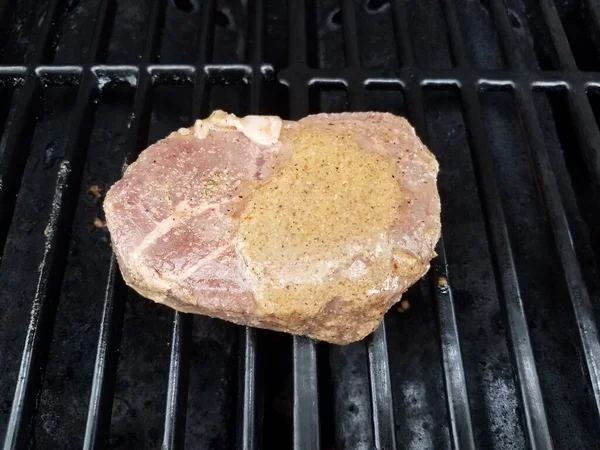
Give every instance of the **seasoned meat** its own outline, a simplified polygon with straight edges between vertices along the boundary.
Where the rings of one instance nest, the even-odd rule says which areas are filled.
[[[273,116],[248,116],[241,119],[218,110],[207,119],[196,122],[192,128],[181,129],[146,149],[108,193],[104,205],[112,242],[125,281],[145,297],[179,310],[222,318],[236,323],[305,335],[333,343],[343,344],[362,339],[376,328],[391,305],[400,300],[401,294],[426,273],[440,234],[440,203],[436,185],[438,164],[405,119],[385,113],[316,114],[293,123]]]

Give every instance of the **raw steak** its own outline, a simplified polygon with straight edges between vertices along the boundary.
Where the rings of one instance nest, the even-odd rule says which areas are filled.
[[[293,123],[274,116],[248,116],[242,119],[218,110],[189,129],[181,129],[146,149],[108,193],[104,204],[113,246],[125,281],[143,296],[181,311],[208,315],[237,323],[310,336],[341,345],[363,338],[376,328],[391,305],[400,300],[401,293],[426,273],[440,234],[440,203],[436,185],[438,164],[405,119],[386,113],[315,114]]]

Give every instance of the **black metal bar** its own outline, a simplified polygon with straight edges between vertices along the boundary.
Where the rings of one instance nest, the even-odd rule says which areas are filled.
[[[352,106],[353,110],[362,110],[364,101],[364,79],[362,76],[362,71],[358,41],[358,33],[356,21],[356,14],[354,0],[342,0],[341,10],[342,14],[344,35],[345,50],[347,65],[351,70],[351,77],[346,78],[349,102]]]
[[[409,17],[405,0],[393,0],[391,3],[393,18],[394,33],[396,38],[396,45],[402,67],[407,67],[411,70],[416,67],[414,52],[410,30]]]
[[[545,20],[545,22],[550,32],[550,36],[562,68],[568,70],[577,70],[576,62],[567,39],[555,5],[552,0],[541,0],[540,3],[541,10]]]
[[[356,69],[361,67],[358,40],[358,32],[356,24],[356,16],[355,5],[352,0],[341,0],[341,8],[344,37],[345,50],[345,54],[348,66]]]
[[[20,188],[23,174],[30,151],[30,147],[21,145],[28,130],[28,126],[31,122],[30,118],[34,113],[34,107],[41,87],[39,79],[33,70],[28,70],[24,87],[19,95],[19,105],[15,115],[15,119],[10,129],[0,163],[0,224],[0,247],[3,251],[9,228],[12,221],[17,194]],[[26,61],[26,65],[38,65],[44,63],[51,49],[52,38],[50,39],[56,28],[56,22],[62,10],[62,2],[55,0],[50,3],[44,17],[38,39],[35,43],[35,49]]]
[[[202,113],[203,105],[205,104],[206,74],[204,70],[205,63],[211,59],[212,51],[212,45],[214,29],[213,22],[214,10],[215,6],[214,4],[215,0],[208,0],[203,3],[203,11],[200,31],[198,51],[196,59],[196,67],[194,81],[194,87],[192,113],[192,118],[199,118]]]
[[[316,344],[312,339],[301,336],[293,336],[293,377],[294,381],[293,400],[293,450],[320,450],[319,416],[317,386],[317,363]]]
[[[396,442],[393,398],[391,384],[386,332],[384,321],[366,340],[371,392],[371,399],[373,415],[373,432],[376,449],[396,449]],[[349,66],[360,70],[360,57],[359,53],[355,6],[353,0],[342,0],[342,11],[346,57]],[[364,109],[364,91],[362,83],[358,80],[354,79],[347,85],[350,108],[354,111],[360,111]]]
[[[50,343],[58,294],[61,285],[75,205],[91,132],[92,97],[96,87],[94,74],[89,73],[84,75],[71,120],[72,125],[69,130],[64,158],[59,167],[48,225],[43,256],[38,275],[38,279],[16,387],[4,447],[6,449],[24,448],[28,441],[27,430],[35,412],[35,398],[40,388]],[[98,18],[87,57],[90,62],[95,60],[102,45],[110,0],[104,0],[100,5],[97,14]]]
[[[293,119],[298,119],[306,115],[309,109],[309,99],[306,90],[308,86],[308,80],[302,79],[300,72],[306,73],[307,69],[306,56],[307,49],[305,1],[289,1],[290,15],[289,14],[290,31],[290,53],[289,57],[290,65],[289,67],[280,78],[286,81],[290,89],[290,113]]]
[[[495,179],[493,163],[485,135],[485,126],[476,87],[470,83],[463,86],[461,90],[471,145],[471,153],[476,169],[476,174],[482,198],[482,206],[486,219],[486,224],[492,245],[492,253],[497,277],[501,283],[502,288],[501,292],[507,318],[515,363],[517,370],[522,403],[531,449],[551,449],[552,445],[542,396],[518,282],[517,275],[500,196]],[[471,69],[471,65],[467,59],[463,36],[458,24],[456,8],[451,0],[442,0],[445,18],[450,30],[449,34],[451,48],[458,64]],[[511,66],[521,67],[520,58],[509,57]],[[494,8],[502,7],[502,1],[494,2]],[[502,32],[512,32],[506,29]]]
[[[491,243],[496,275],[502,286],[500,292],[504,305],[518,378],[524,417],[531,448],[541,450],[553,448],[532,348],[517,275],[500,195],[494,173],[494,163],[487,143],[484,124],[482,119],[483,115],[477,93],[472,86],[465,86],[462,91],[467,125],[471,142],[471,154],[475,164],[479,190],[482,194],[482,208],[485,215],[487,228]]]
[[[116,261],[113,253],[110,271],[108,275],[103,317],[100,326],[99,339],[87,418],[83,448],[87,450],[105,447],[109,432],[113,390],[118,361],[118,352],[114,351],[119,347],[120,334],[113,331],[123,322],[125,291],[123,281],[116,267]],[[147,140],[150,111],[148,97],[151,85],[150,74],[146,71],[140,71],[138,79],[127,145],[128,151],[124,163],[123,170],[132,162]],[[148,64],[155,58],[160,40],[164,15],[164,1],[154,0],[150,6],[151,10],[145,47],[142,62]]]
[[[111,269],[108,273],[104,306],[104,311],[100,325],[98,345],[86,424],[83,448],[87,450],[104,448],[108,437],[112,405],[112,397],[118,362],[118,349],[120,342],[120,334],[115,330],[120,330],[123,320],[126,289],[118,269],[114,253],[111,258]],[[131,123],[128,141],[129,150],[124,164],[123,171],[130,162],[134,160],[135,156],[143,147],[143,135],[147,136],[147,127],[143,122],[148,121],[148,110],[147,93],[149,89],[149,84],[143,82],[140,76],[138,83],[133,110],[138,112],[133,119]],[[141,128],[146,128],[142,133]]]
[[[593,0],[585,0],[583,3],[583,7],[587,10],[585,16],[589,22],[591,29],[592,36],[594,39],[596,45],[598,46],[600,41],[600,6],[597,1]]]
[[[119,346],[125,305],[123,299],[126,293],[126,288],[123,282],[109,282],[106,287],[104,307],[100,325],[100,340],[103,344],[98,346],[95,362],[93,379],[85,431],[83,448],[88,449],[102,447],[102,442],[105,437],[102,431],[108,429],[110,421],[110,413],[112,405],[112,396],[106,395],[114,389],[114,374],[117,368],[117,358],[113,357]],[[116,258],[112,254],[108,275],[109,280],[120,279],[118,264]]]
[[[449,41],[452,54],[455,64],[459,67],[471,68],[471,66],[465,46],[457,13],[453,3],[451,0],[441,0],[442,9],[444,13],[446,25],[448,30]],[[496,4],[499,2],[490,2]]]
[[[548,155],[529,86],[517,86],[515,88],[515,97],[517,105],[522,114],[524,127],[529,144],[527,148],[530,154],[534,173],[542,189],[541,194],[549,216],[553,233],[573,306],[587,368],[595,399],[596,410],[600,415],[600,341],[591,303],[572,241],[568,222],[555,177]],[[598,131],[595,125],[590,124],[593,120],[590,110],[585,111],[584,104],[589,108],[589,103],[581,98],[582,92],[575,90],[574,94],[581,96],[571,100],[579,118],[585,122],[578,127],[579,139],[590,146],[584,149],[584,156],[594,158],[587,163],[593,163],[594,175],[600,175],[600,160],[593,150],[594,143],[590,141]],[[516,41],[512,33],[505,8],[495,8],[493,12],[494,20],[502,38],[502,44],[505,54],[510,55],[511,64],[516,67],[523,65],[522,58],[516,46]],[[544,8],[545,18],[551,22],[553,31],[560,33],[563,29],[556,24],[552,11]],[[558,43],[566,40],[563,34],[554,37]],[[568,55],[563,48],[561,56],[566,59]]]
[[[295,450],[313,449],[319,450],[320,444],[317,373],[317,366],[316,343],[311,339],[300,336],[293,336],[293,375],[294,381],[293,400],[293,445]],[[306,71],[306,54],[307,50],[306,41],[306,14],[304,1],[289,1],[290,42],[289,55],[290,66],[289,70],[290,76],[289,86],[290,94],[290,114],[292,119],[299,119],[307,114],[309,104],[307,86],[296,74],[300,71]]]
[[[385,322],[382,322],[375,332],[367,338],[367,344],[373,418],[373,423],[375,446],[378,449],[397,449],[396,442],[393,399],[390,375],[389,359],[385,326]]]
[[[258,346],[256,329],[249,327],[240,327],[240,333],[242,336],[240,343],[240,348],[243,353],[240,356],[241,393],[238,398],[238,425],[237,448],[243,450],[251,450],[261,448],[261,429],[259,424],[261,423],[261,410],[262,399],[258,391],[257,382],[258,373],[257,360],[257,356]]]
[[[600,133],[594,119],[594,115],[589,103],[585,87],[581,86],[570,86],[568,97],[568,104],[575,123],[579,124],[576,128],[577,139],[592,176],[596,192],[600,192],[600,152],[598,146],[600,139]],[[555,7],[554,3],[544,0],[541,4],[545,19],[551,32],[551,36],[562,66],[566,70],[577,70],[576,62],[571,51],[565,32]]]
[[[573,118],[573,123],[576,124],[576,136],[582,154],[586,163],[587,170],[590,172],[594,191],[600,196],[600,133],[584,86],[572,86],[568,93],[568,102],[569,110]]]
[[[470,82],[476,83],[478,87],[513,88],[517,83],[545,89],[575,86],[583,88],[594,86],[600,88],[600,72],[569,71],[565,69],[547,70],[509,68],[501,70],[491,70],[472,68],[466,71],[459,67],[448,69],[422,68],[407,66],[393,71],[383,68],[363,68],[357,69],[349,66],[344,68],[333,68],[321,69],[306,67],[299,71],[292,67],[285,68],[278,74],[280,80],[298,80],[305,84],[348,84],[352,82],[363,85],[391,83],[405,85],[417,79],[424,86],[462,86]],[[227,74],[239,78],[240,83],[254,72],[256,65],[244,64],[205,64],[201,66],[186,64],[143,64],[137,65],[86,64],[82,65],[34,65],[34,73],[43,80],[45,86],[78,85],[81,75],[88,70],[127,85],[133,77],[137,77],[142,72],[148,72],[154,76],[153,85],[163,85],[187,83],[193,84],[193,77],[199,73],[210,78],[215,74]],[[27,66],[0,66],[0,81],[6,80],[13,84],[23,85],[29,71]],[[275,68],[269,64],[260,64],[260,72],[275,74]],[[185,80],[184,76],[189,76],[189,81]]]
[[[446,259],[444,240],[442,235],[436,249],[438,256],[432,263],[429,277],[438,309],[438,316],[447,401],[454,448],[461,449],[471,449],[475,448],[468,396],[455,313],[453,296],[450,285]],[[421,88],[417,86],[410,86],[406,92],[406,96],[413,122],[420,136],[426,141],[426,126]]]
[[[442,235],[436,249],[438,256],[432,263],[429,277],[438,309],[438,317],[445,382],[447,403],[450,419],[454,448],[471,449],[475,448],[468,396],[455,313],[454,308],[454,302],[450,285],[446,259],[444,240]],[[410,86],[406,92],[406,96],[413,122],[420,136],[426,141],[426,126],[421,88],[417,86]]]
[[[193,325],[193,316],[177,311],[174,313],[173,328],[173,333],[167,394],[165,420],[162,445],[163,450],[184,448],[188,385],[189,377],[189,349],[191,345],[191,332]],[[208,47],[212,44],[212,19],[214,4],[213,0],[207,0],[203,5],[199,37],[198,51],[195,72],[192,112],[192,117],[196,119],[201,113],[202,106],[205,102],[205,58],[209,51]]]
[[[257,364],[257,356],[258,346],[256,329],[249,327],[242,327],[239,332],[241,337],[239,346],[240,356],[239,360],[240,368],[240,385],[238,389],[238,423],[237,448],[241,450],[255,450],[261,448],[261,401],[257,386],[258,369]],[[250,113],[259,114],[261,105],[263,77],[261,69],[261,63],[263,58],[264,6],[262,0],[255,0],[249,4],[253,7],[248,16],[253,17],[250,60],[253,70],[250,91]]]
[[[253,7],[249,16],[253,18],[251,43],[252,47],[251,51],[252,81],[250,88],[250,109],[253,114],[258,114],[260,107],[262,86],[263,78],[262,74],[263,46],[264,20],[264,6],[262,0],[255,0],[250,3]]]
[[[507,12],[506,6],[503,0],[491,3],[491,10],[494,22],[498,31],[503,53],[507,62],[509,67],[521,72],[529,73],[530,69],[522,57],[519,50],[519,46],[513,31]]]
[[[445,382],[447,403],[450,419],[450,425],[454,447],[458,449],[475,449],[466,383],[454,308],[452,292],[450,287],[443,235],[436,248],[438,257],[433,261],[429,276],[438,309],[438,317]],[[415,58],[408,26],[408,18],[406,6],[402,0],[398,0],[393,3],[397,46],[401,53],[400,58],[407,64],[414,64]],[[426,142],[427,131],[421,87],[418,80],[413,80],[405,86],[405,95],[412,121],[419,135]],[[463,55],[458,54],[459,60],[463,62]]]
[[[595,401],[596,410],[600,415],[600,343],[592,306],[573,244],[568,222],[555,177],[546,149],[542,131],[540,127],[531,92],[527,89],[516,89],[515,96],[517,105],[522,114],[524,128],[529,144],[528,148],[536,178],[541,188],[541,194],[548,213],[560,261],[562,265],[578,328],[584,357]]]
[[[306,17],[305,1],[289,1],[289,27],[290,37],[289,60],[291,66],[301,67],[306,70],[307,64],[307,52]]]
[[[439,324],[448,411],[450,416],[450,423],[454,448],[474,450],[475,446],[466,382],[454,307],[454,302],[448,276],[444,242],[442,237],[437,247],[438,258],[432,263],[430,282],[434,291],[438,308],[438,320]]]
[[[585,86],[575,85],[569,85],[568,102],[570,112],[573,117],[574,123],[578,124],[576,128],[576,136],[589,170],[592,175],[595,191],[600,193],[600,132],[596,124],[593,113],[588,100]],[[577,67],[575,59],[570,48],[568,40],[554,4],[549,0],[542,0],[541,6],[545,21],[548,26],[553,43],[558,55],[562,68],[569,71],[576,71]]]
[[[191,338],[192,317],[188,314],[178,312],[174,314],[169,374],[163,438],[161,449],[175,449],[184,448],[185,434],[186,410],[189,374],[189,361],[188,354]]]

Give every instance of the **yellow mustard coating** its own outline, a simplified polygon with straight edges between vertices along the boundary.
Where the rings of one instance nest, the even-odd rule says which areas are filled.
[[[238,236],[239,248],[248,266],[251,275],[257,282],[258,304],[265,314],[289,315],[301,310],[304,314],[317,313],[330,302],[342,300],[345,305],[363,301],[369,293],[388,290],[394,278],[392,251],[387,240],[387,232],[394,221],[398,218],[403,199],[393,159],[361,149],[350,131],[343,133],[307,126],[292,131],[294,151],[290,160],[265,183],[255,190],[242,213]],[[352,267],[347,266],[358,259]]]

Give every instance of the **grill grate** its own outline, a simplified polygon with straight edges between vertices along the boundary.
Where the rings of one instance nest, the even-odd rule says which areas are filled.
[[[596,324],[597,288],[594,283],[596,256],[586,259],[577,248],[589,242],[579,223],[579,204],[564,194],[572,182],[561,178],[547,139],[553,139],[539,110],[537,94],[558,91],[566,96],[566,114],[575,125],[571,153],[579,153],[585,167],[585,189],[596,197],[600,183],[600,134],[588,96],[600,87],[600,71],[582,71],[563,19],[551,0],[537,2],[501,0],[484,2],[505,63],[499,69],[482,68],[473,62],[470,48],[488,49],[497,43],[466,40],[465,30],[482,26],[465,20],[464,11],[483,7],[447,0],[434,1],[431,15],[440,13],[445,25],[453,67],[418,65],[420,45],[416,40],[410,14],[418,8],[412,0],[377,1],[290,1],[283,14],[287,15],[288,56],[282,67],[267,61],[265,47],[279,45],[268,32],[270,1],[255,0],[248,5],[244,63],[215,63],[213,45],[219,20],[233,24],[241,19],[225,14],[235,2],[213,1],[151,1],[141,55],[122,64],[108,62],[115,17],[124,10],[113,0],[91,2],[95,7],[91,42],[77,64],[63,64],[56,61],[58,37],[72,9],[91,7],[51,0],[46,4],[22,63],[5,63],[8,49],[0,48],[0,88],[18,91],[18,103],[0,104],[0,118],[7,117],[0,147],[0,242],[4,248],[0,276],[13,261],[7,259],[6,247],[19,219],[18,205],[33,151],[32,134],[44,90],[59,86],[77,89],[61,161],[56,171],[33,298],[28,298],[29,324],[25,332],[10,331],[9,318],[4,320],[0,336],[6,343],[2,350],[23,345],[17,376],[0,379],[13,398],[5,408],[5,449],[35,446],[34,433],[44,382],[53,342],[70,339],[54,333],[78,205],[98,101],[106,90],[134,89],[133,101],[123,153],[125,168],[147,144],[153,123],[153,96],[160,86],[191,87],[191,118],[205,115],[215,86],[240,86],[247,95],[247,112],[264,112],[268,103],[284,109],[286,100],[269,98],[284,84],[289,96],[288,117],[299,118],[313,110],[312,91],[346,91],[349,110],[366,110],[368,92],[399,90],[404,96],[408,113],[419,134],[439,157],[443,149],[425,108],[429,91],[456,91],[464,121],[490,259],[492,285],[500,310],[512,366],[501,373],[516,376],[515,389],[497,401],[518,405],[516,431],[486,428],[478,413],[481,390],[472,385],[471,360],[476,356],[458,332],[471,332],[461,319],[462,305],[452,282],[452,256],[457,246],[448,236],[457,226],[451,217],[465,214],[444,209],[444,235],[427,281],[415,287],[418,305],[432,303],[437,315],[439,358],[434,353],[426,370],[441,370],[444,400],[447,410],[446,422],[434,433],[410,424],[409,411],[397,411],[416,390],[416,385],[399,392],[394,358],[402,358],[384,324],[364,342],[335,353],[308,339],[294,336],[290,346],[285,338],[248,328],[236,328],[239,363],[236,416],[223,422],[237,425],[235,436],[207,444],[214,448],[236,447],[250,450],[290,442],[294,448],[426,448],[447,445],[463,449],[520,447],[521,439],[534,449],[597,447],[600,438],[596,429],[600,411],[600,345]],[[511,95],[523,132],[525,150],[544,214],[537,218],[534,211],[521,212],[547,225],[555,247],[556,266],[564,281],[573,316],[582,372],[582,399],[573,400],[573,410],[584,404],[591,407],[572,419],[584,432],[556,429],[561,414],[551,396],[566,392],[570,369],[552,379],[539,361],[546,361],[532,317],[514,236],[512,215],[496,169],[498,158],[490,138],[483,98],[493,92]],[[90,449],[107,447],[115,414],[118,371],[129,296],[112,255],[106,268],[103,312],[97,328],[89,332],[99,334],[84,429],[65,431],[75,445]],[[186,440],[186,420],[195,407],[189,401],[195,328],[201,319],[175,312],[172,323],[162,436],[148,436],[148,443],[110,441],[112,446],[179,448],[200,444]],[[394,39],[384,50],[398,59],[399,67],[366,67],[361,59],[362,33],[356,18],[363,9],[392,18]],[[307,55],[315,39],[309,26],[313,10],[327,10],[329,20],[342,29],[345,65],[321,67]],[[166,64],[164,32],[178,7],[194,12],[197,51],[191,62]],[[519,5],[541,17],[549,38],[542,51],[555,55],[558,67],[539,69],[536,60],[524,51],[514,23]],[[292,353],[290,404],[269,405],[267,363]],[[344,384],[356,398],[369,398],[357,408],[370,420],[369,430],[356,440],[358,425],[349,419],[352,410],[325,414],[330,393]],[[581,0],[581,4],[561,6],[579,11],[596,47],[600,44],[600,6],[592,0]],[[0,0],[0,24],[15,24],[22,11]],[[286,409],[294,425],[288,430],[276,430],[272,409]],[[365,351],[364,373],[342,366]],[[289,348],[284,354],[269,355],[271,337]],[[327,386],[324,355],[328,357],[336,381]],[[571,361],[566,354],[555,358],[559,371]],[[352,386],[368,375],[367,391]],[[552,315],[544,310],[540,315],[544,321]],[[3,310],[12,305],[0,298]],[[540,336],[554,335],[546,329]],[[490,389],[495,379],[481,389]]]

